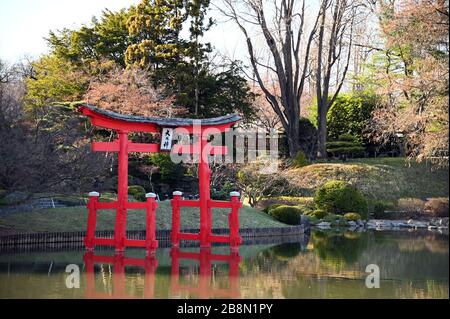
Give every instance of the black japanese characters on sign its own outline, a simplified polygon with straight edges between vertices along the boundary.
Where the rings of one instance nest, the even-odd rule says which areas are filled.
[[[173,133],[173,129],[171,128],[163,128],[162,130],[161,141],[160,150],[171,150],[172,146]]]

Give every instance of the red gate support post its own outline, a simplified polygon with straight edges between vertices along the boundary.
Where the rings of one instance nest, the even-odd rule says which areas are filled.
[[[115,248],[118,253],[124,251],[126,235],[126,222],[128,195],[128,132],[124,131],[118,131],[119,139],[118,169],[118,202],[115,226],[115,235],[114,233]]]
[[[88,211],[88,221],[87,230],[85,238],[85,245],[88,250],[93,250],[94,248],[94,243],[96,223],[97,213],[97,207],[98,201],[100,194],[97,192],[90,192],[89,194]]]
[[[147,193],[146,196],[146,254],[148,255],[154,253],[154,251],[158,246],[158,242],[156,239],[156,210],[158,206],[155,199],[157,194],[153,193]]]
[[[230,233],[230,247],[232,250],[237,248],[242,243],[242,239],[239,234],[239,218],[238,214],[239,210],[242,206],[242,204],[239,199],[241,194],[238,192],[230,192],[231,204],[231,212],[228,216]]]
[[[211,209],[207,206],[210,199],[210,177],[211,173],[209,167],[208,160],[207,156],[209,155],[204,151],[206,146],[208,142],[207,137],[201,134],[199,143],[200,143],[199,170],[198,174],[199,178],[199,191],[200,199],[199,197],[200,219],[200,248],[206,248],[211,247],[210,239],[212,222]]]
[[[178,247],[179,245],[180,222],[180,204],[182,193],[183,192],[178,191],[174,191],[173,194],[173,199],[171,200],[172,212],[172,221],[171,238],[172,244],[174,247]]]

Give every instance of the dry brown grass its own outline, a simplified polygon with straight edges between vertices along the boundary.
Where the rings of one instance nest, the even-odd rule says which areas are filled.
[[[449,198],[444,197],[441,197],[437,198],[430,198],[426,201],[424,209],[425,214],[426,214],[433,217],[449,217]]]

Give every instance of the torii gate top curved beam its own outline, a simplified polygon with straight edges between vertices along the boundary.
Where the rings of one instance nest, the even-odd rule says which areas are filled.
[[[201,125],[202,129],[213,127],[223,132],[242,118],[236,114],[231,114],[214,118],[204,119],[174,118],[150,117],[127,115],[121,114],[98,108],[88,104],[84,104],[79,107],[79,111],[90,118],[93,125],[99,126],[104,128],[122,130],[132,132],[159,132],[161,127],[184,127],[188,129],[194,125]]]

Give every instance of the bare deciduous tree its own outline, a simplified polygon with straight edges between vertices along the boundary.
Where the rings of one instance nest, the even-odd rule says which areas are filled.
[[[222,0],[223,6],[218,8],[224,15],[234,21],[242,32],[246,39],[246,43],[253,72],[260,87],[268,101],[279,118],[282,125],[288,136],[289,152],[291,157],[295,157],[299,149],[299,121],[302,95],[306,81],[310,74],[311,70],[310,56],[312,43],[316,33],[319,19],[321,15],[320,12],[316,15],[309,30],[306,26],[307,15],[305,9],[305,1],[298,3],[294,0],[267,1],[259,0]],[[269,53],[270,59],[269,64],[258,57],[255,46],[256,41],[252,34],[252,27],[257,29],[262,35],[263,46]],[[264,82],[262,74],[263,70],[270,71],[280,90],[280,95],[273,94]]]
[[[253,92],[255,93],[256,97],[253,103],[256,112],[255,120],[251,123],[255,125],[259,128],[263,128],[266,132],[270,132],[270,130],[275,129],[277,130],[282,128],[280,119],[274,111],[271,105],[266,98],[265,93],[258,87],[253,88]],[[279,88],[272,85],[273,89],[271,90],[272,94],[279,94]],[[271,86],[267,83],[267,87]]]
[[[319,136],[318,139],[318,157],[323,158],[327,157],[326,147],[327,129],[327,113],[340,92],[344,83],[349,68],[353,42],[353,37],[354,27],[357,20],[358,9],[359,5],[357,1],[339,0],[323,0],[320,9],[321,15],[318,29],[317,46],[317,57],[315,77],[316,94],[318,111],[317,112],[317,119]],[[327,18],[329,13],[332,18]]]
[[[15,65],[7,66],[0,61],[0,135],[2,139],[0,146],[0,189],[4,191],[3,195],[16,191],[23,191],[31,194],[36,192],[55,191],[60,193],[85,190],[87,186],[91,187],[93,182],[101,180],[104,176],[105,170],[97,154],[91,152],[89,142],[81,128],[81,121],[86,121],[68,108],[53,106],[40,108],[31,115],[25,113],[23,105],[25,90],[23,79],[25,75]]]

